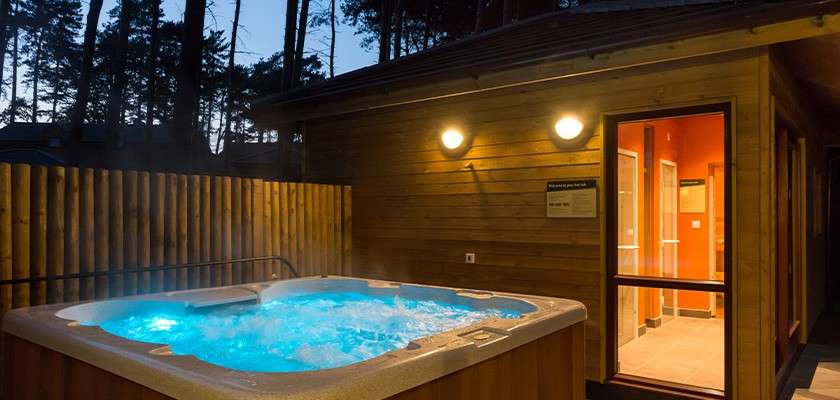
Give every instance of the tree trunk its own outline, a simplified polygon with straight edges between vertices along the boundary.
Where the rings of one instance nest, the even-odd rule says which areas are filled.
[[[390,60],[390,23],[392,11],[391,8],[391,4],[392,0],[381,0],[380,23],[380,35],[379,64]]]
[[[334,69],[335,49],[336,35],[335,12],[336,0],[331,0],[330,5],[330,10],[331,14],[330,18],[331,28],[331,34],[330,47],[329,62],[330,78],[334,77]]]
[[[11,93],[10,112],[10,123],[14,123],[16,119],[17,109],[17,87],[18,75],[19,53],[19,24],[18,5],[16,1],[14,14],[15,18],[13,40],[13,53]]]
[[[117,147],[120,140],[120,127],[123,123],[122,114],[124,93],[126,84],[125,55],[128,46],[129,32],[129,16],[132,10],[133,4],[133,0],[121,0],[118,27],[118,40],[114,54],[114,58],[111,64],[111,83],[109,97],[108,109],[106,119],[106,143],[112,148]]]
[[[287,0],[287,4],[284,39],[283,58],[282,84],[281,88],[285,91],[293,87],[294,73],[294,60],[296,23],[298,3],[297,0]]]
[[[393,50],[393,58],[396,59],[400,58],[401,54],[401,47],[403,28],[403,0],[396,0],[395,17],[394,37]]]
[[[215,92],[210,93],[207,107],[205,115],[204,134],[209,144],[210,137],[210,133],[212,129],[212,120],[214,108],[215,104],[216,96]]]
[[[235,58],[239,20],[241,4],[241,0],[236,0],[235,9],[231,34],[230,47],[227,70],[227,77],[224,108],[224,132],[220,135],[224,137],[225,150],[231,141],[231,119],[233,107],[233,79],[235,68]],[[219,141],[217,138],[216,150],[217,154],[219,150]],[[228,163],[228,151],[225,154],[225,162]]]
[[[300,18],[298,28],[294,62],[294,73],[293,86],[297,86],[300,85],[303,66],[305,41],[306,37],[306,31],[308,23],[309,0],[302,0],[301,5]]]
[[[32,72],[32,80],[33,84],[32,89],[31,120],[32,124],[38,122],[39,86],[41,71],[41,61],[43,50],[43,36],[44,34],[43,29],[47,29],[42,27],[38,34],[36,45],[34,65]]]
[[[2,90],[5,66],[5,57],[8,45],[8,28],[10,17],[10,10],[11,0],[0,0],[0,94],[2,94]]]
[[[178,146],[184,151],[188,151],[191,155],[199,149],[191,147],[197,135],[197,129],[196,122],[201,75],[203,34],[206,0],[186,0],[181,53],[181,63],[178,73],[178,86],[176,92],[174,110],[174,120],[172,136]]]
[[[55,123],[57,119],[57,106],[59,95],[59,90],[58,85],[53,85],[51,113],[50,122]],[[57,71],[59,67],[58,60],[55,60],[54,67]]]
[[[152,0],[150,5],[151,9],[152,17],[150,29],[150,43],[147,70],[147,79],[148,89],[146,103],[145,142],[147,146],[151,144],[152,140],[152,133],[155,115],[154,108],[157,81],[156,80],[159,46],[159,37],[158,28],[160,16],[160,0]]]
[[[513,0],[504,0],[503,7],[503,14],[502,25],[506,25],[512,22],[513,6]]]
[[[481,31],[483,8],[484,10],[484,0],[477,0],[476,3],[476,14],[474,32],[477,33]]]
[[[75,104],[71,123],[72,129],[72,138],[74,150],[71,154],[74,158],[72,164],[77,164],[79,160],[79,147],[82,137],[82,129],[87,110],[87,106],[89,101],[90,87],[90,80],[92,68],[98,22],[103,2],[103,0],[91,0],[86,20],[86,25],[83,44],[83,55],[79,78]]]

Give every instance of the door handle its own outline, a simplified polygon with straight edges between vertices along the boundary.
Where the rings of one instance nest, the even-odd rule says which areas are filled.
[[[639,245],[617,245],[618,249],[625,250],[632,250],[639,249]]]
[[[679,244],[680,242],[680,240],[674,239],[663,239],[662,242],[664,244]]]

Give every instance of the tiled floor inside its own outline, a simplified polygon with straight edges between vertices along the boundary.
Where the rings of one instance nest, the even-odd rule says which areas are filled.
[[[619,373],[722,390],[724,389],[725,362],[724,343],[724,320],[720,318],[700,318],[678,317],[655,329],[648,329],[645,334],[619,347]]]

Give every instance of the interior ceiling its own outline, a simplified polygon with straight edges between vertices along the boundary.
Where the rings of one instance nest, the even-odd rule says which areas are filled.
[[[840,121],[837,117],[840,113],[840,34],[833,34],[787,43],[780,46],[784,55],[786,63],[797,80],[805,91],[810,104],[821,118],[824,125],[833,131],[835,138],[840,139]]]

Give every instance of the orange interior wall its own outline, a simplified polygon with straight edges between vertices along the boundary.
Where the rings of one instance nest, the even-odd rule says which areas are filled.
[[[660,261],[659,248],[660,238],[660,159],[677,163],[677,179],[705,179],[707,183],[706,213],[678,214],[677,238],[681,241],[678,248],[678,277],[692,279],[710,279],[709,271],[708,176],[709,163],[723,163],[723,117],[718,115],[664,119],[621,124],[618,128],[618,148],[635,152],[639,155],[638,184],[638,194],[639,274],[655,276],[660,275]],[[646,221],[644,212],[645,196],[645,125],[654,127],[652,160],[651,221]],[[659,289],[639,288],[639,325],[643,324],[645,318],[658,318],[660,311]],[[683,292],[678,295],[678,307],[685,308],[708,310],[710,306],[708,293]],[[693,220],[701,220],[701,229],[694,229],[690,226]],[[653,242],[649,245],[646,240],[647,229],[651,229]],[[722,193],[718,193],[718,210],[722,210]]]
[[[710,263],[709,250],[710,243],[709,234],[709,164],[722,163],[724,154],[724,121],[722,115],[712,115],[679,119],[678,124],[680,133],[680,160],[678,166],[678,179],[706,179],[706,213],[678,213],[678,234],[680,241],[678,258],[679,262],[679,277],[691,279],[711,279],[709,268]],[[710,306],[709,293],[689,292],[683,291],[679,293],[678,307],[704,310],[708,310]],[[691,228],[691,222],[698,219],[701,224],[700,229]],[[724,193],[717,193],[720,197]]]

